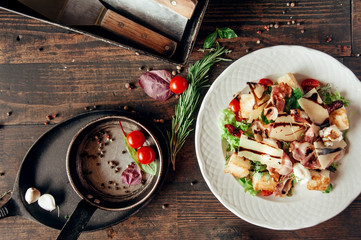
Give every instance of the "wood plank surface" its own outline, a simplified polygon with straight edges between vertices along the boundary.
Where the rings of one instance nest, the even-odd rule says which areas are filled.
[[[164,102],[153,100],[146,95],[137,83],[139,76],[149,69],[165,69],[176,72],[176,65],[165,62],[105,43],[94,38],[69,31],[62,28],[24,17],[4,10],[0,10],[0,171],[0,194],[12,189],[21,161],[30,147],[39,137],[53,126],[78,114],[96,109],[123,109],[125,105],[150,119],[164,119],[166,123],[156,123],[164,131],[169,130],[172,115],[178,99],[174,97]],[[253,225],[237,217],[222,205],[211,192],[201,174],[197,161],[194,146],[194,133],[191,133],[177,159],[176,172],[170,171],[164,185],[154,200],[137,214],[123,222],[102,230],[82,233],[79,239],[259,239],[361,239],[361,226],[359,219],[361,212],[361,197],[356,198],[344,211],[333,218],[314,227],[293,231],[281,231],[271,230]],[[300,45],[320,50],[337,58],[353,71],[361,79],[361,59],[357,55],[361,50],[361,2],[354,0],[304,0],[300,1],[268,0],[252,1],[210,0],[209,4],[190,59],[190,65],[203,57],[204,53],[198,51],[202,46],[206,36],[217,28],[229,27],[235,30],[239,37],[232,39],[220,39],[220,44],[233,50],[227,57],[235,60],[251,52],[264,47],[285,44]],[[19,216],[5,218],[0,220],[0,239],[55,239],[59,232]],[[230,63],[222,62],[213,67],[209,76],[212,83]],[[57,114],[56,118],[45,125],[47,115]],[[126,83],[133,83],[136,88],[129,90],[124,87]],[[186,76],[186,68],[182,68],[180,74]],[[0,203],[4,204],[9,197],[9,194]]]

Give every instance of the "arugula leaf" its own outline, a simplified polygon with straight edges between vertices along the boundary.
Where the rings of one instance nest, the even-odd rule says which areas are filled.
[[[299,98],[303,97],[304,94],[302,93],[301,89],[297,88],[293,88],[293,94],[297,99],[301,99]]]
[[[262,172],[267,171],[267,165],[263,164],[260,162],[259,161],[255,162],[252,161],[251,170],[252,171],[258,172]]]
[[[268,120],[264,114],[264,110],[263,109],[259,118],[265,125],[266,123],[266,125],[275,122],[272,120]]]
[[[281,142],[283,151],[287,153],[289,153],[289,149],[291,144],[291,142]]]
[[[331,182],[327,188],[323,193],[330,193],[332,191],[333,187],[332,183]]]
[[[337,169],[339,165],[338,163],[333,163],[326,169],[329,170],[331,172],[336,172]]]
[[[286,98],[285,108],[285,112],[289,114],[291,109],[301,109],[301,108],[298,102],[298,98],[299,99],[304,96],[303,95],[302,91],[298,88],[292,88],[292,94],[290,98]]]
[[[251,179],[243,178],[239,178],[237,179],[240,184],[241,184],[243,188],[244,186],[244,191],[250,193],[250,195],[255,196],[261,191],[258,191],[254,190],[252,183],[252,180]]]
[[[141,170],[152,175],[155,175],[157,170],[157,165],[155,161],[154,161],[149,164],[142,164],[138,161],[136,153],[136,151],[134,148],[130,147],[127,141],[127,139],[124,135],[125,145],[125,146],[127,150],[131,157]]]
[[[272,91],[272,86],[268,86],[268,87],[265,91],[264,93],[268,95],[270,95]]]
[[[318,87],[317,90],[325,105],[328,105],[334,102],[335,101],[341,101],[344,105],[346,108],[349,104],[349,101],[343,97],[341,96],[340,92],[336,91],[337,92],[332,92],[330,84],[327,84],[323,87]]]

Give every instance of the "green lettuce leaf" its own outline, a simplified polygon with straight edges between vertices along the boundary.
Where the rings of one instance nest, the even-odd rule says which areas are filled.
[[[221,130],[221,138],[226,139],[232,150],[238,148],[239,144],[239,138],[232,135],[231,135],[225,127],[224,128],[225,124],[230,124],[239,129],[243,131],[245,135],[250,136],[252,137],[253,135],[250,128],[251,124],[249,124],[245,121],[240,122],[236,120],[234,112],[227,108],[222,111],[221,117],[219,123],[219,127]]]
[[[240,184],[241,184],[244,189],[244,191],[249,193],[250,195],[255,196],[261,191],[258,191],[254,190],[252,183],[252,180],[251,179],[243,178],[239,178],[237,179]]]

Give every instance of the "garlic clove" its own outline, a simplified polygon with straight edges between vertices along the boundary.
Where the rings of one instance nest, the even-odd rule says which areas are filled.
[[[49,194],[42,194],[38,200],[38,203],[40,207],[48,211],[53,211],[56,207],[56,205],[55,200],[53,196]]]
[[[28,188],[25,194],[25,201],[29,204],[31,204],[37,201],[41,195],[40,191],[37,189],[33,187],[29,188]]]

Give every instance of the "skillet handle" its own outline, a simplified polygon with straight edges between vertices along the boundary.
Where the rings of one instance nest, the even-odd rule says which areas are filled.
[[[18,215],[19,211],[19,207],[18,206],[13,198],[10,198],[0,209],[0,219],[10,216],[13,216]]]
[[[99,25],[104,28],[126,39],[142,46],[146,48],[162,55],[169,58],[173,55],[175,51],[177,46],[176,42],[166,37],[143,26],[109,9],[105,9],[105,12],[102,18],[99,19]]]
[[[78,238],[80,234],[85,228],[85,227],[94,213],[97,208],[97,207],[90,204],[84,200],[81,200],[74,211],[61,230],[60,234],[58,235],[57,240],[73,240],[78,239]]]

